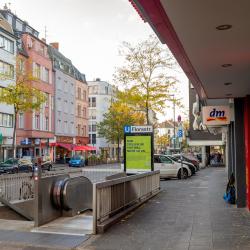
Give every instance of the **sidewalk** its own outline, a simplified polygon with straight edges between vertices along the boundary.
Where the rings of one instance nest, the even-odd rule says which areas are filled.
[[[226,184],[226,175],[225,168],[207,168],[198,172],[197,175],[185,180],[177,180],[161,181],[162,192],[142,206],[120,222],[108,230],[105,234],[91,237],[86,241],[86,237],[81,237],[51,234],[51,235],[32,233],[19,232],[11,230],[0,230],[0,249],[7,250],[21,249],[25,250],[38,249],[43,250],[47,249],[108,250],[184,250],[206,250],[210,249],[219,250],[250,250],[250,213],[243,209],[238,209],[231,205],[226,204],[222,198]]]
[[[225,168],[208,168],[198,172],[196,176],[183,181],[176,180],[164,181],[161,182],[162,192],[156,197],[143,206],[138,210],[118,224],[114,226],[105,234],[97,237],[77,248],[78,250],[85,249],[91,250],[95,249],[99,250],[138,250],[142,249],[149,250],[161,250],[165,249],[180,250],[206,250],[210,249],[223,250],[245,250],[250,249],[250,214],[244,209],[238,209],[234,206],[226,204],[222,198],[227,182],[226,177]]]

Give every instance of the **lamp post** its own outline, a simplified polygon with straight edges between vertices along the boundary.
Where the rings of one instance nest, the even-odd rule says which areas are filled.
[[[175,120],[175,95],[173,94],[169,95],[172,97],[173,105],[173,118],[174,132],[173,145],[174,143],[173,147],[174,145],[174,152],[175,154],[176,146],[176,135]]]

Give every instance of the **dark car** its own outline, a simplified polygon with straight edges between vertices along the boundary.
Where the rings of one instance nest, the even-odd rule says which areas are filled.
[[[182,155],[183,159],[184,160],[193,164],[196,168],[198,170],[200,169],[199,164],[198,158],[197,160],[195,157],[191,157],[187,155]],[[176,157],[174,158],[181,159],[181,155],[180,154],[176,154],[172,156]]]
[[[188,166],[193,175],[196,173],[197,169],[195,165],[190,162],[189,162],[184,159],[183,158],[182,163],[187,166]],[[173,160],[173,161],[181,163],[181,159],[178,158],[170,155],[167,156]]]
[[[32,172],[32,162],[28,160],[24,159],[13,159],[11,158],[1,163],[0,164],[0,174],[6,173],[10,173],[27,172]]]
[[[85,161],[83,156],[79,155],[76,155],[72,157],[69,162],[69,167],[84,167],[85,165]]]

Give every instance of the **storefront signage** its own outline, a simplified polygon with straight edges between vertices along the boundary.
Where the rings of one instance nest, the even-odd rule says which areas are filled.
[[[153,170],[153,127],[151,126],[125,126],[124,129],[124,169],[127,173],[131,173],[144,172]]]
[[[26,138],[20,141],[21,146],[22,145],[27,145],[31,144],[31,139]]]
[[[128,126],[124,126],[124,133],[152,133],[153,131],[153,127],[149,125],[150,126],[132,126],[126,125]]]
[[[63,136],[57,136],[56,138],[56,142],[60,143],[64,143],[73,144],[73,137]]]
[[[207,126],[217,126],[230,124],[230,110],[229,106],[206,106],[202,108],[202,110],[203,124]]]
[[[36,145],[40,145],[40,139],[36,138],[34,141],[35,146]]]

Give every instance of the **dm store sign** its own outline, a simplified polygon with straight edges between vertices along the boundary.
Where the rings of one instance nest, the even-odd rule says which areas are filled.
[[[226,125],[230,123],[230,108],[227,106],[206,106],[202,108],[203,124],[209,126],[215,126]]]

